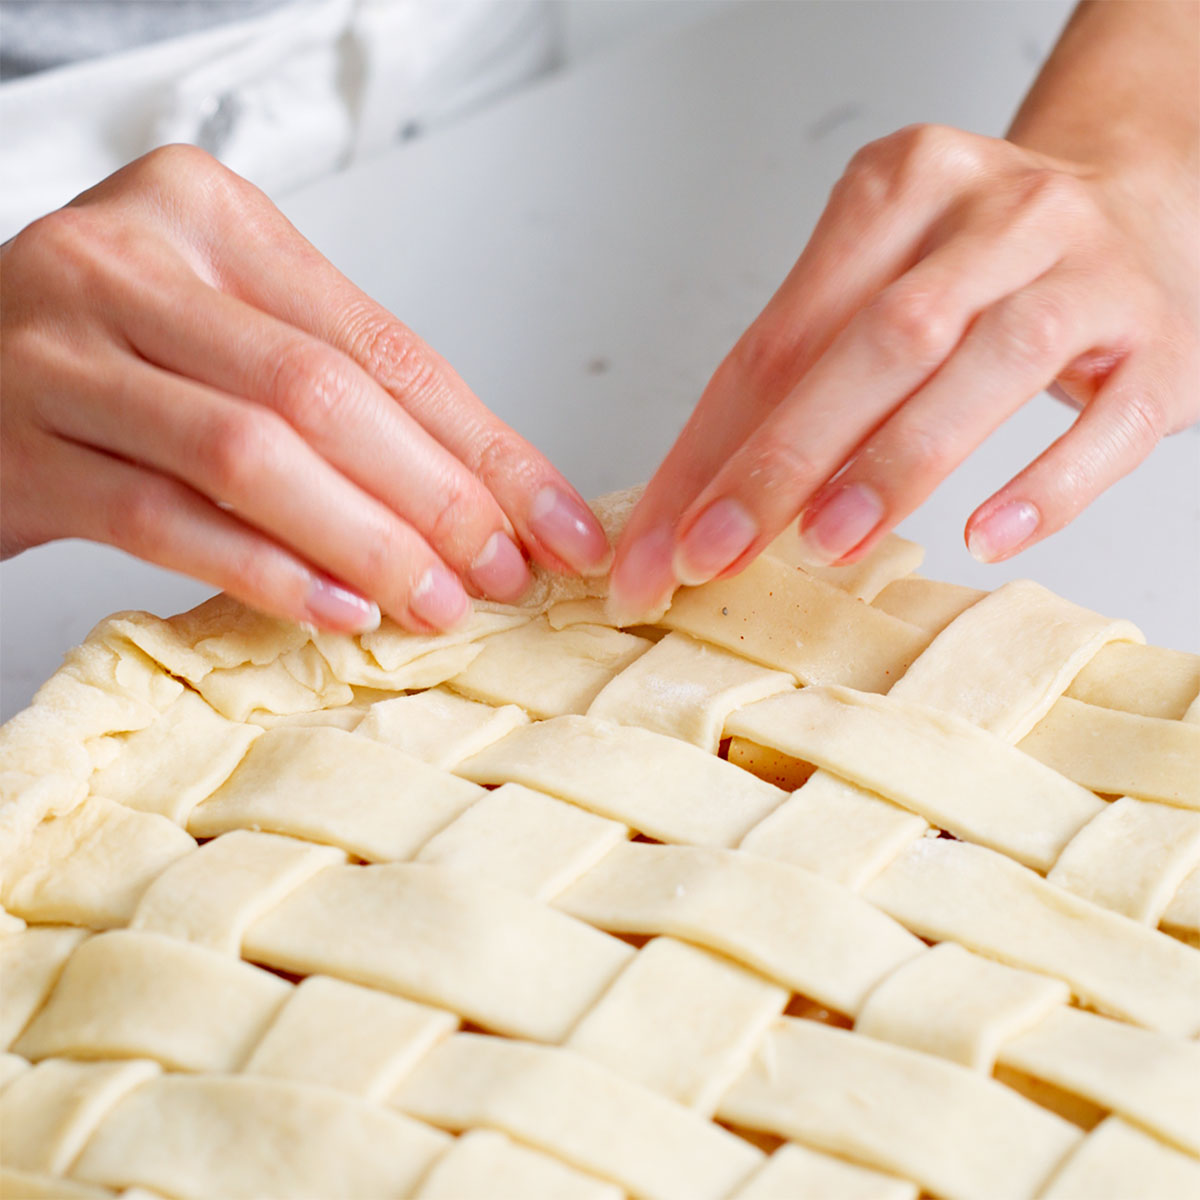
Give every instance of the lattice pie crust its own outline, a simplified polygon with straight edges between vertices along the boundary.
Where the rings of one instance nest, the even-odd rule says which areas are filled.
[[[912,575],[921,552],[895,537],[860,567],[805,572],[786,536],[738,578],[682,592],[657,625],[622,631],[607,625],[599,595],[542,588],[537,609],[479,611],[462,634],[417,638],[389,625],[361,638],[312,635],[217,598],[171,621],[130,613],[105,620],[0,736],[0,972],[0,1177],[4,1196],[337,1197],[708,1200],[1000,1200],[1200,1197],[1200,656],[1147,647],[1131,624],[1099,617],[1024,581],[985,594]]]

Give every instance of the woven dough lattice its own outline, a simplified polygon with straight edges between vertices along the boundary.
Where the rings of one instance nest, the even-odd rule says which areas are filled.
[[[598,597],[560,598],[540,611],[483,610],[456,636],[416,637],[389,626],[359,638],[311,635],[216,599],[169,621],[131,613],[106,620],[1,735],[0,1170],[4,1196],[331,1197],[708,1200],[1044,1200],[1200,1197],[1200,657],[1146,646],[1135,627],[1089,613],[1025,581],[985,594],[912,575],[920,551],[895,537],[861,567],[806,572],[784,538],[738,578],[681,592],[657,626],[614,630]]]

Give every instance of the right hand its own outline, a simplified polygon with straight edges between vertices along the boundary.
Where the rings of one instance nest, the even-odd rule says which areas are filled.
[[[354,631],[374,627],[381,610],[414,632],[449,629],[467,619],[472,593],[501,601],[517,600],[530,581],[524,555],[555,571],[602,572],[610,555],[605,535],[582,499],[536,450],[487,410],[443,359],[318,255],[262,193],[196,148],[177,146],[154,150],[0,247],[3,379],[0,544],[4,556],[61,537],[88,537],[209,582],[261,610],[328,629]]]

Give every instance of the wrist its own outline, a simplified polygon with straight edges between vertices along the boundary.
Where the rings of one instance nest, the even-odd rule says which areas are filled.
[[[1085,1],[1078,8],[1010,126],[1007,139],[1024,148],[1077,164],[1082,170],[1102,175],[1194,186],[1200,167],[1200,4],[1162,0],[1149,4],[1116,0],[1097,3]]]

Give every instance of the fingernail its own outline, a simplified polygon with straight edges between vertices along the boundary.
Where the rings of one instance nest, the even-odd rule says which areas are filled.
[[[379,628],[381,617],[379,606],[326,576],[313,576],[306,600],[307,611],[317,625],[329,629],[355,633],[369,632]]]
[[[540,489],[534,497],[529,512],[529,527],[545,546],[574,569],[582,573],[599,573],[606,569],[610,560],[611,550],[603,530],[592,512],[578,500],[551,484]]]
[[[470,580],[480,593],[492,599],[508,602],[518,599],[526,590],[531,582],[531,576],[521,553],[514,543],[502,532],[496,531],[489,537],[480,553],[472,563],[469,572]]]
[[[823,566],[833,563],[856,546],[875,529],[884,515],[884,505],[878,494],[867,485],[855,483],[840,488],[815,511],[807,515],[801,527],[800,538],[802,552],[812,565]]]
[[[424,622],[440,630],[450,630],[461,624],[471,612],[471,602],[456,575],[443,566],[435,565],[428,568],[421,576],[409,599],[409,608],[414,615]]]
[[[1031,538],[1040,524],[1040,513],[1034,505],[1025,501],[1013,501],[1003,505],[974,525],[968,536],[968,549],[972,556],[981,562],[992,562],[1007,556],[1019,548]]]
[[[663,523],[635,541],[613,572],[608,603],[608,615],[616,625],[629,625],[651,616],[657,617],[677,584],[672,568],[674,541],[671,526]]]
[[[757,523],[743,505],[734,498],[725,498],[712,503],[696,521],[675,550],[672,570],[681,583],[688,586],[697,586],[710,580],[732,563],[748,548],[758,535]]]

